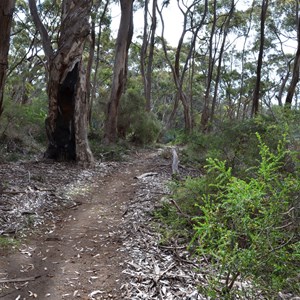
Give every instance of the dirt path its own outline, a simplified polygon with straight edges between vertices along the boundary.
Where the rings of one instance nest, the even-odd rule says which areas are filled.
[[[54,300],[65,299],[122,299],[120,288],[122,281],[122,272],[126,255],[122,248],[122,244],[126,237],[122,236],[122,225],[127,206],[136,193],[137,181],[134,177],[150,171],[153,164],[153,157],[149,152],[133,156],[131,162],[120,163],[120,167],[112,173],[104,177],[93,178],[85,196],[77,196],[76,200],[80,205],[67,210],[61,214],[59,222],[46,224],[21,245],[15,253],[3,254],[0,263],[0,278],[14,279],[16,282],[0,282],[0,299],[6,300],[17,299],[50,299]]]

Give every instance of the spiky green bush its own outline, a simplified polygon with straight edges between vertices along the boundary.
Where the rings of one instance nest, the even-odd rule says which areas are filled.
[[[195,234],[191,242],[196,244],[197,253],[208,258],[217,270],[217,274],[210,278],[210,287],[207,294],[214,297],[231,297],[230,295],[238,293],[235,287],[236,280],[252,282],[247,294],[253,286],[253,295],[259,287],[269,300],[276,296],[278,292],[284,290],[290,292],[299,293],[298,274],[300,263],[299,222],[299,200],[300,178],[296,174],[286,173],[283,169],[285,158],[288,153],[284,139],[278,143],[277,152],[272,152],[258,135],[260,159],[258,167],[251,171],[251,177],[244,180],[233,176],[231,168],[226,167],[226,163],[217,159],[208,159],[206,168],[211,177],[210,178],[207,192],[202,191],[195,202],[201,213],[193,219],[196,223],[194,227]]]
[[[188,178],[181,182],[174,182],[171,186],[173,199],[157,212],[156,216],[168,226],[163,236],[174,239],[185,237],[190,242],[190,250],[203,260],[209,263],[205,272],[209,285],[200,287],[202,293],[214,299],[258,299],[258,294],[263,295],[267,299],[277,299],[279,291],[300,295],[299,279],[300,257],[299,228],[300,210],[299,192],[300,188],[300,175],[296,168],[291,170],[285,166],[293,158],[287,139],[287,134],[284,134],[275,147],[269,147],[263,140],[260,135],[256,133],[258,157],[253,165],[249,165],[242,177],[235,175],[231,166],[225,161],[215,158],[206,158],[205,175],[195,178]],[[237,282],[247,284],[245,288],[240,288]]]

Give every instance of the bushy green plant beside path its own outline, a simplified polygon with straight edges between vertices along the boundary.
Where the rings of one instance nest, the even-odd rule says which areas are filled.
[[[207,262],[210,270],[207,274],[208,285],[203,287],[201,292],[214,299],[258,299],[258,294],[263,295],[264,299],[278,299],[278,292],[300,295],[299,277],[300,263],[299,220],[300,215],[299,206],[300,177],[295,167],[293,171],[285,167],[286,161],[290,164],[292,155],[287,146],[286,135],[280,140],[275,151],[271,150],[262,140],[258,133],[257,135],[260,158],[256,164],[245,172],[249,176],[237,177],[228,166],[226,162],[215,158],[207,158],[206,175],[195,178],[189,178],[176,185],[172,200],[180,209],[179,213],[171,203],[168,212],[165,206],[161,212],[160,217],[173,226],[174,231],[179,237],[184,229],[179,227],[185,223],[179,219],[187,219],[186,226],[190,227],[190,248]],[[240,298],[235,297],[240,294]]]

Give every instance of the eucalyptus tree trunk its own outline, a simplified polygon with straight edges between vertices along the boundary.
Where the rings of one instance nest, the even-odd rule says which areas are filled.
[[[164,53],[169,66],[171,68],[174,82],[176,89],[176,94],[174,106],[173,110],[171,114],[168,123],[168,127],[171,124],[178,108],[179,100],[181,101],[183,108],[185,127],[185,132],[191,132],[193,128],[193,123],[191,111],[191,104],[184,90],[184,85],[185,79],[189,64],[192,58],[192,55],[194,51],[198,34],[204,23],[206,17],[208,4],[208,0],[204,0],[204,10],[201,18],[195,27],[195,29],[191,38],[191,43],[187,54],[184,60],[184,64],[181,69],[181,56],[183,53],[183,44],[184,38],[188,30],[188,18],[197,10],[196,5],[199,3],[196,1],[187,6],[185,11],[181,8],[178,1],[178,5],[183,15],[184,19],[182,32],[177,45],[175,56],[175,60],[174,65],[168,55],[168,51],[166,43],[164,37],[164,22],[162,14],[163,7],[165,6],[167,2],[164,3],[162,8],[157,10],[160,16],[162,27],[161,37]]]
[[[0,3],[0,117],[3,111],[3,99],[5,83],[7,67],[8,67],[8,56],[10,41],[10,35],[13,15],[13,11],[15,6],[15,0],[1,0]]]
[[[236,115],[238,120],[239,118],[243,120],[246,114],[247,105],[244,100],[244,104],[243,102],[243,98],[245,97],[244,93],[245,87],[246,71],[245,73],[246,56],[247,42],[249,38],[250,32],[252,26],[253,18],[253,14],[256,3],[256,1],[254,0],[252,2],[251,8],[249,12],[250,13],[249,18],[247,29],[245,34],[244,35],[244,39],[243,46],[241,54],[241,76],[240,80],[241,80],[239,91],[239,95]]]
[[[116,42],[115,57],[113,76],[112,88],[108,105],[107,114],[107,118],[105,123],[105,127],[104,142],[107,144],[115,142],[117,138],[117,118],[120,99],[124,91],[127,77],[128,57],[128,52],[132,37],[133,33],[133,0],[120,0],[121,8],[121,18]]]
[[[267,14],[268,6],[268,0],[262,0],[261,10],[260,31],[260,43],[258,59],[257,65],[256,78],[255,88],[253,94],[251,115],[253,116],[257,115],[259,109],[260,87],[261,81],[261,77],[263,58],[264,49],[265,35],[265,23]]]
[[[35,0],[29,0],[30,10],[35,24],[41,36],[44,50],[47,59],[48,75],[48,83],[47,90],[49,101],[48,116],[45,122],[48,141],[48,147],[44,157],[60,160],[75,160],[84,165],[93,163],[93,156],[89,147],[87,136],[87,123],[88,101],[86,93],[86,80],[84,67],[82,61],[82,55],[85,41],[89,33],[89,22],[88,22],[91,5],[91,0],[64,0],[62,3],[62,12],[60,32],[57,46],[57,50],[53,50],[50,39],[46,30],[39,17],[36,5]]]
[[[222,23],[223,38],[221,46],[219,55],[217,68],[217,72],[215,80],[214,92],[212,102],[210,117],[210,128],[212,125],[214,120],[216,104],[217,104],[218,89],[220,82],[221,75],[221,71],[223,56],[225,48],[225,45],[227,37],[229,31],[229,27],[231,19],[232,19],[235,7],[235,3],[234,0],[232,0],[230,10],[223,24]]]
[[[297,49],[294,61],[293,73],[291,82],[288,91],[285,104],[286,106],[291,107],[293,97],[295,93],[296,86],[299,81],[300,61],[300,24],[299,7],[299,3],[300,2],[296,1],[296,14],[297,34],[297,38],[298,42]]]
[[[213,42],[215,35],[217,23],[217,1],[213,0],[213,15],[210,35],[209,42],[209,47],[208,68],[206,80],[206,86],[204,98],[204,102],[201,117],[201,123],[202,131],[205,132],[208,130],[210,118],[210,112],[211,92],[211,88],[212,84],[214,67],[216,59],[216,57],[215,59],[216,53],[213,46]]]
[[[94,46],[96,49],[95,63],[94,70],[94,74],[92,82],[92,87],[89,100],[89,110],[88,115],[89,125],[92,130],[92,112],[94,101],[95,103],[97,86],[98,73],[100,58],[100,53],[101,47],[100,42],[101,44],[102,31],[102,27],[105,20],[105,16],[107,12],[108,7],[110,0],[106,0],[98,25],[98,29],[97,38],[95,35],[95,41],[96,45]],[[99,5],[102,3],[102,2],[103,1],[99,0]]]
[[[148,30],[148,19],[147,17],[149,13],[149,7],[148,9],[149,0],[145,0],[144,17],[144,25],[143,42],[141,50],[141,72],[143,80],[144,90],[144,94],[146,101],[146,111],[151,111],[151,103],[152,81],[152,70],[154,53],[155,43],[155,34],[157,26],[156,8],[157,4],[157,0],[153,0],[152,5],[151,24],[151,28],[149,33]],[[148,42],[150,34],[150,45]]]

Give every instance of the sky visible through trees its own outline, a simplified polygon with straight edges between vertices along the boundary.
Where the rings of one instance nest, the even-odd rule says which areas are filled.
[[[298,107],[299,89],[297,82],[297,57],[295,60],[299,31],[298,2],[293,0],[280,0],[270,3],[266,0],[242,1],[209,1],[205,0],[187,1],[157,1],[155,27],[152,19],[153,11],[152,2],[135,2],[133,15],[134,31],[132,43],[128,44],[128,55],[124,52],[125,68],[121,73],[129,78],[124,81],[124,97],[128,94],[146,98],[146,110],[152,113],[166,130],[174,127],[183,128],[188,131],[194,127],[205,131],[211,129],[217,120],[234,119],[244,120],[259,112],[264,112],[274,104],[281,106],[285,105],[288,89],[292,95],[292,107]],[[83,58],[83,69],[88,66],[87,83],[89,126],[96,131],[101,131],[104,127],[110,93],[113,88],[113,75],[116,47],[116,38],[121,12],[121,5],[109,2],[94,1],[90,17],[90,36],[84,41]],[[18,0],[16,4],[9,55],[9,66],[6,87],[6,103],[35,103],[47,99],[46,90],[48,75],[46,58],[43,52],[41,36],[32,21],[26,0]],[[61,2],[45,1],[36,1],[38,12],[51,41],[51,46],[56,52],[61,34]],[[266,15],[261,14],[262,6],[266,6]],[[259,57],[263,59],[258,64]]]

